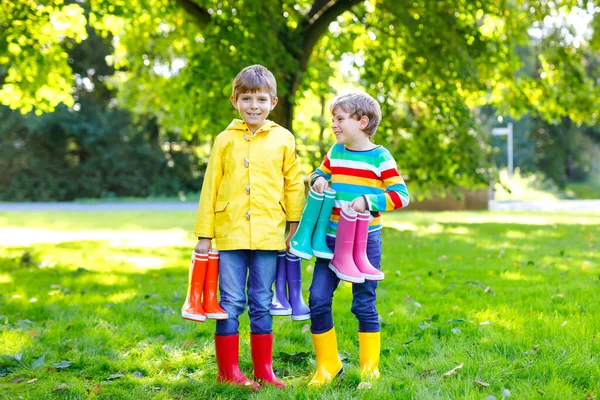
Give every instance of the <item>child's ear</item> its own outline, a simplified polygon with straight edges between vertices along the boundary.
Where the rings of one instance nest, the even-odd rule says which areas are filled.
[[[230,100],[233,106],[236,110],[238,109],[237,104],[236,98],[232,95],[231,97],[230,95]]]
[[[274,97],[271,104],[271,110],[273,110],[278,103],[278,97]]]
[[[369,118],[365,115],[364,115],[360,118],[359,122],[359,126],[361,130],[363,130],[368,126],[369,122]]]

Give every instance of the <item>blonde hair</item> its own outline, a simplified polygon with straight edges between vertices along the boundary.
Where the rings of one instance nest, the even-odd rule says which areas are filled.
[[[268,69],[261,65],[257,64],[246,67],[238,73],[233,82],[232,93],[233,97],[236,101],[240,93],[253,93],[264,90],[271,96],[271,100],[277,97],[277,84],[274,76]]]
[[[340,109],[348,113],[352,117],[359,120],[364,116],[367,116],[369,120],[368,124],[363,131],[370,136],[374,135],[381,121],[382,115],[379,103],[371,96],[364,92],[352,92],[340,95],[333,99],[330,104],[330,113],[333,114],[336,109]]]

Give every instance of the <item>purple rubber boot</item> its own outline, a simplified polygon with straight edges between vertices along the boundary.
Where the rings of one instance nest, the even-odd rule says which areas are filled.
[[[286,251],[279,251],[277,264],[275,286],[275,291],[270,309],[270,314],[274,316],[287,316],[292,314],[292,308],[287,298],[287,292],[286,288],[287,280],[287,274]]]
[[[286,253],[287,269],[287,279],[289,291],[289,299],[292,309],[292,320],[298,321],[310,319],[310,311],[302,296],[301,263],[300,258],[290,253]]]

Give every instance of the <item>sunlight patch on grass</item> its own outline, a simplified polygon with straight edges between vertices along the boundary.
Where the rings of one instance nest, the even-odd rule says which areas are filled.
[[[24,349],[30,347],[32,342],[31,337],[28,333],[19,331],[11,330],[6,330],[4,331],[0,331],[0,354],[22,354]]]
[[[522,316],[515,315],[515,311],[508,309],[505,307],[500,306],[495,309],[488,309],[475,313],[474,317],[479,321],[479,325],[485,325],[489,323],[493,326],[498,326],[510,330],[522,331],[524,324],[524,320]]]
[[[133,290],[128,291],[115,294],[112,295],[107,298],[107,301],[111,303],[120,303],[135,298],[137,292]]]
[[[506,233],[506,237],[512,239],[522,239],[526,237],[526,235],[521,231],[507,231]]]
[[[430,225],[426,228],[427,233],[441,233],[444,231],[444,227],[440,224],[436,224],[438,223]]]
[[[85,241],[101,241],[108,242],[112,245],[117,246],[129,245],[139,247],[187,246],[191,245],[194,239],[189,232],[178,229],[158,231],[108,231],[104,230],[100,231],[65,231],[46,229],[14,228],[0,228],[0,242],[5,246],[26,246],[41,243],[55,243]]]
[[[118,276],[116,275],[103,273],[103,274],[83,276],[79,278],[79,282],[84,285],[88,285],[99,284],[106,286],[129,285],[131,281],[125,276]]]
[[[2,284],[7,283],[5,284],[12,283],[13,281],[13,279],[11,275],[7,274],[0,274],[0,284]]]
[[[460,227],[450,228],[446,229],[446,232],[453,234],[460,235],[467,235],[471,234],[471,230],[470,229],[463,226],[458,226]]]
[[[163,267],[165,263],[164,258],[156,257],[130,256],[116,255],[110,258],[127,263],[128,263],[138,268],[153,269],[158,269]]]
[[[400,231],[417,231],[418,229],[417,225],[410,223],[395,221],[385,221],[384,223],[384,227],[394,229]]]
[[[519,272],[503,272],[499,275],[503,278],[508,280],[519,281],[524,281],[539,282],[543,280],[543,279],[540,275],[534,276],[529,276],[523,275]]]

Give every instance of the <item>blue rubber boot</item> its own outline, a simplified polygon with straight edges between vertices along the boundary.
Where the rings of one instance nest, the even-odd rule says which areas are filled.
[[[309,260],[313,257],[313,253],[311,245],[312,236],[319,214],[322,205],[324,200],[324,194],[320,194],[316,192],[311,188],[307,197],[307,201],[304,209],[301,218],[298,228],[290,243],[290,253],[291,253],[303,259]]]
[[[333,259],[334,254],[329,248],[326,243],[326,233],[334,203],[336,194],[335,190],[329,188],[324,193],[324,199],[312,238],[312,251],[314,256],[325,259]]]
[[[292,309],[287,297],[287,272],[286,251],[278,251],[278,260],[276,270],[275,291],[270,309],[270,314],[274,316],[288,316],[292,314]]]
[[[299,321],[310,319],[310,309],[306,304],[302,296],[302,266],[300,258],[288,253],[286,256],[287,268],[287,279],[289,291],[289,299],[292,309],[292,320]]]

